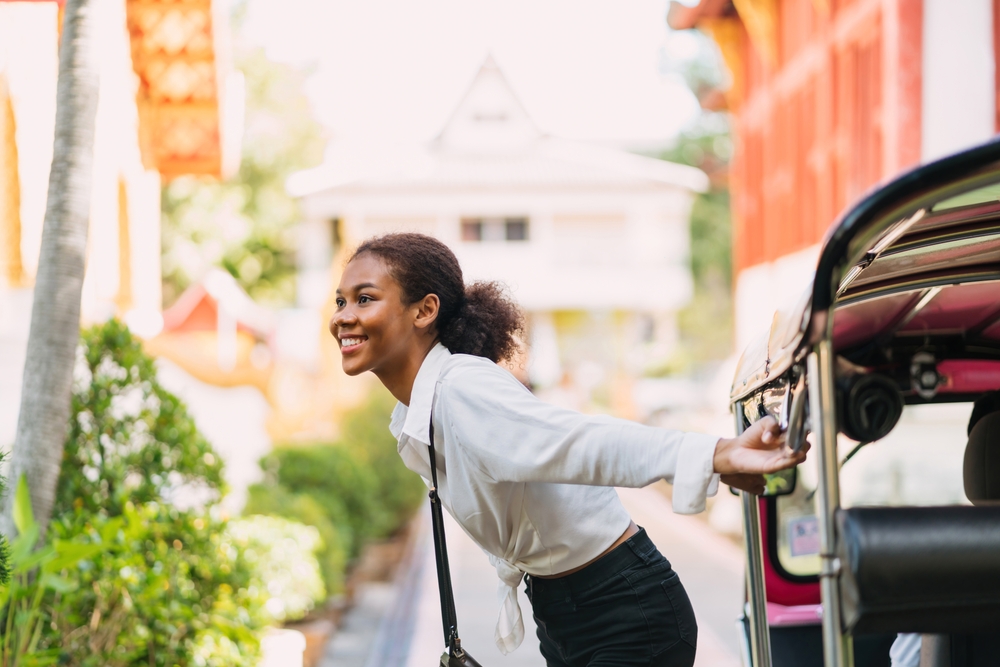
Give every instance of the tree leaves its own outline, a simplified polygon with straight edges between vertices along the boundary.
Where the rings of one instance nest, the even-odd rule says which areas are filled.
[[[37,528],[31,508],[31,500],[27,480],[25,475],[21,475],[18,481],[15,498],[13,516],[15,525],[20,533],[25,533],[32,528]]]
[[[236,66],[245,74],[247,95],[246,118],[240,170],[236,176],[222,183],[191,177],[175,178],[162,191],[164,300],[168,305],[211,267],[224,268],[257,302],[288,306],[294,299],[294,242],[291,226],[299,220],[298,205],[285,191],[285,181],[292,172],[316,165],[322,158],[323,136],[302,91],[304,75],[289,67],[269,61],[262,49],[246,49],[237,44]]]
[[[209,489],[213,498],[218,499],[225,491],[222,473],[222,461],[199,431],[183,403],[159,384],[153,360],[143,351],[140,343],[121,322],[112,320],[82,332],[73,393],[73,413],[57,493],[55,513],[80,512],[85,514],[102,513],[112,516],[121,515],[125,503],[163,502],[182,487]]]

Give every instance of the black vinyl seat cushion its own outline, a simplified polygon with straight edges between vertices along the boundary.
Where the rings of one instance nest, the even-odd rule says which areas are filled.
[[[1000,505],[981,506],[853,508],[837,512],[838,552],[841,563],[840,587],[845,626],[852,634],[878,632],[955,633],[967,634],[1000,630]]]
[[[969,437],[964,456],[963,469],[964,486],[967,497],[974,504],[986,503],[1000,501],[1000,412],[994,412],[975,419],[975,424],[970,430]]]

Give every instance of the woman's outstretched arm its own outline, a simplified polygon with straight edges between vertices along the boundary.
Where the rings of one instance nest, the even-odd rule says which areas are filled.
[[[714,494],[715,472],[727,475],[726,482],[752,491],[763,487],[759,474],[793,466],[805,454],[792,454],[783,443],[783,437],[765,423],[750,428],[740,438],[728,439],[653,427],[607,416],[582,414],[544,403],[519,384],[507,371],[486,362],[455,370],[439,386],[440,417],[449,421],[447,429],[486,475],[498,481],[545,482],[610,486],[641,487],[663,478],[674,484],[674,510],[685,514],[703,510],[706,495]]]

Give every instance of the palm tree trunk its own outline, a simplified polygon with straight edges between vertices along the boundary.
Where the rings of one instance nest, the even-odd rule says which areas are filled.
[[[79,339],[81,295],[84,276],[89,221],[98,84],[93,41],[94,3],[89,0],[66,0],[60,49],[53,159],[51,167],[24,372],[18,425],[10,465],[10,489],[16,488],[16,482],[23,473],[29,482],[34,515],[44,530],[51,515],[70,413],[75,350]],[[1,530],[13,537],[12,493],[4,499]]]

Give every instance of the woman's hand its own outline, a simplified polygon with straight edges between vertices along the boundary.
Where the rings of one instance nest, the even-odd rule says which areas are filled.
[[[721,474],[720,481],[729,486],[735,489],[746,491],[754,495],[759,495],[763,494],[766,488],[766,481],[763,475],[759,474]]]
[[[720,473],[722,481],[734,487],[758,494],[763,491],[763,475],[794,467],[804,461],[810,444],[805,443],[798,453],[794,452],[785,444],[785,435],[780,431],[777,421],[772,417],[766,417],[757,421],[736,438],[729,439],[721,438],[716,446],[713,462],[714,471]]]

